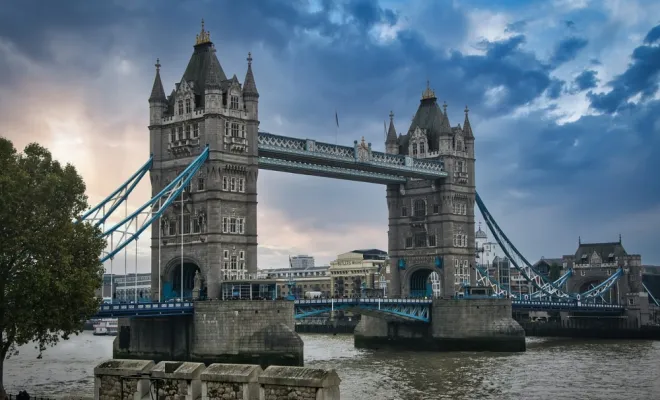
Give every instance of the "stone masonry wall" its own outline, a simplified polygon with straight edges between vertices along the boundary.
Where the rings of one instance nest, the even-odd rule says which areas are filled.
[[[231,364],[212,364],[206,367],[199,363],[181,362],[162,362],[155,366],[152,361],[142,360],[107,360],[95,367],[95,400],[109,400],[155,398],[166,400],[220,400],[228,399],[247,400],[340,400],[339,386],[341,381],[334,369],[327,370],[298,367],[272,366],[263,371],[259,365]]]
[[[431,327],[431,333],[437,344],[442,350],[461,350],[465,348],[477,351],[525,351],[525,336],[523,328],[512,318],[512,307],[510,299],[478,299],[462,300],[434,299],[432,304]]]
[[[163,400],[178,400],[182,397],[187,395],[188,391],[188,385],[187,381],[183,380],[171,379],[164,379],[158,382],[158,399]]]
[[[303,365],[303,342],[295,331],[293,305],[291,301],[256,301],[207,301],[195,303],[194,323],[195,327],[192,356],[193,360],[206,363],[221,362],[261,364],[264,368],[269,365]]]
[[[244,399],[244,386],[238,383],[224,382],[207,382],[207,395],[206,399],[211,400],[238,399]]]
[[[317,388],[305,387],[297,387],[273,385],[264,385],[264,400],[316,400],[317,396],[316,397]]]
[[[99,400],[131,399],[137,390],[138,380],[130,380],[124,379],[122,388],[122,377],[118,376],[100,376],[100,385]]]

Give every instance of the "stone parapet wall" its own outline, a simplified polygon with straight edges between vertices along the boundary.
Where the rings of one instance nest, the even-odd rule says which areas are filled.
[[[95,400],[140,400],[146,397],[162,400],[221,400],[226,399],[251,400],[340,400],[340,379],[335,370],[329,370],[295,367],[271,366],[264,370],[259,365],[233,364],[212,364],[207,367],[200,363],[163,361],[157,364],[148,360],[122,360],[118,359],[101,362],[94,370],[95,380]]]

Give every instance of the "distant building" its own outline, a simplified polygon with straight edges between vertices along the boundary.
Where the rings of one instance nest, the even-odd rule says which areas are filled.
[[[377,289],[382,290],[384,294],[387,290],[387,282],[383,279],[387,274],[386,269],[388,256],[386,251],[375,249],[369,249],[365,250],[356,250],[338,255],[337,259],[330,263],[331,289],[332,296],[341,297],[362,297],[363,292],[373,292]]]
[[[312,269],[315,265],[315,261],[313,256],[303,255],[298,255],[290,258],[290,263],[292,268],[301,269],[312,267]]]
[[[292,294],[299,298],[303,298],[306,292],[321,292],[323,297],[330,297],[331,286],[330,283],[329,266],[311,266],[305,267],[281,268],[275,269],[260,269],[257,276],[261,279],[270,279],[275,280],[279,297],[285,297]],[[290,289],[292,282],[294,286]]]
[[[550,275],[550,271],[553,265],[557,265],[561,271],[563,268],[563,260],[560,258],[545,258],[543,257],[533,265],[534,269],[540,274],[544,276],[549,277]]]
[[[495,257],[500,256],[498,251],[499,247],[497,243],[488,240],[488,234],[481,229],[481,223],[479,223],[478,229],[475,234],[476,254],[476,259],[478,264],[488,268],[493,264]]]
[[[137,292],[137,301],[146,301],[151,298],[151,273],[138,273],[136,278],[136,274],[132,273],[127,275],[108,274],[104,274],[103,279],[103,287],[96,293],[101,297],[108,298],[112,298],[117,301],[128,302],[135,301]]]

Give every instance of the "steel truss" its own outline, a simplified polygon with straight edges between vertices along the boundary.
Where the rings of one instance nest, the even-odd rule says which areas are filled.
[[[76,223],[81,221],[92,222],[94,226],[98,227],[103,225],[112,214],[121,204],[126,202],[128,197],[152,166],[153,162],[153,156],[151,156],[145,164],[117,189],[103,200],[76,220]]]
[[[531,283],[536,290],[537,298],[554,298],[565,301],[570,300],[579,300],[583,301],[594,300],[612,288],[623,274],[622,268],[617,269],[617,271],[607,279],[593,288],[583,293],[569,293],[562,289],[553,282],[549,281],[544,275],[540,274],[518,250],[512,243],[504,233],[486,207],[478,193],[476,193],[476,203],[489,229],[495,238],[498,244],[512,264],[516,270],[518,270],[527,282]]]
[[[133,241],[157,219],[161,216],[166,209],[174,202],[177,197],[181,196],[191,180],[208,158],[209,150],[207,145],[193,162],[159,193],[121,221],[104,232],[103,237],[111,237],[112,244],[109,252],[101,258],[101,263],[112,259],[115,255]],[[116,233],[117,240],[113,240]]]
[[[430,322],[430,314],[431,300],[403,299],[376,299],[370,298],[366,299],[358,298],[352,299],[329,299],[295,300],[295,319],[301,319],[335,311],[355,310],[359,312],[360,309],[367,311],[398,317],[404,319],[425,322]]]

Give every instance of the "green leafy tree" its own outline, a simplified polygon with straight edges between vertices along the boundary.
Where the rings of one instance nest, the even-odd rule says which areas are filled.
[[[550,266],[549,271],[549,276],[550,280],[554,282],[555,281],[560,278],[561,272],[561,266],[556,263],[552,263]]]
[[[99,258],[106,244],[99,230],[86,223],[73,223],[74,219],[88,209],[84,182],[72,165],[63,166],[53,159],[49,151],[37,144],[29,144],[20,155],[9,140],[0,137],[0,387],[0,399],[4,399],[3,371],[4,361],[18,352],[16,347],[33,342],[40,352],[60,341],[82,331],[83,323],[97,312],[100,300],[95,297],[95,292],[102,284],[103,268]]]

